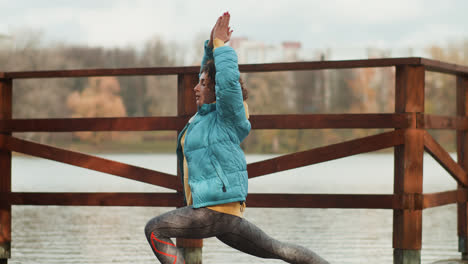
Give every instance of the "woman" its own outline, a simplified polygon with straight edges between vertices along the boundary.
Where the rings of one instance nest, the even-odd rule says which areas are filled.
[[[300,246],[280,242],[270,237],[254,225],[242,218],[247,192],[247,176],[245,156],[239,145],[252,128],[248,119],[247,105],[243,102],[246,97],[245,91],[241,86],[236,53],[232,48],[223,44],[229,41],[232,33],[229,26],[230,15],[226,12],[217,21],[211,33],[209,41],[205,42],[205,54],[202,61],[202,68],[198,85],[194,88],[198,110],[180,134],[178,141],[177,153],[182,174],[186,206],[166,213],[150,220],[145,227],[145,233],[154,253],[161,263],[184,263],[184,258],[170,238],[175,237],[198,239],[216,236],[220,240],[226,244],[241,251],[263,258],[281,259],[290,263],[328,263],[311,251]]]

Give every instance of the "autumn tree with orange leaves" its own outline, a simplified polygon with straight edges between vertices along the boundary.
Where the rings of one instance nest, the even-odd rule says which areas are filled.
[[[79,118],[106,117],[121,117],[127,115],[126,110],[120,95],[120,86],[117,79],[113,77],[95,77],[89,78],[89,82],[82,92],[74,91],[76,92],[71,93],[67,100],[67,105],[72,112],[72,118]],[[83,140],[90,141],[96,144],[103,141],[105,139],[113,140],[118,138],[118,132],[94,132],[88,131],[86,132],[77,132],[73,133],[80,139]]]

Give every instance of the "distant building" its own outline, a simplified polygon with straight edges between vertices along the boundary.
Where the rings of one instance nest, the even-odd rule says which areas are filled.
[[[296,61],[299,59],[299,55],[301,48],[301,43],[299,42],[283,42],[282,44],[283,60],[286,61]]]
[[[240,47],[243,41],[244,42],[248,40],[248,39],[244,37],[235,37],[237,38],[232,38],[229,43],[232,48],[236,50],[238,50]]]
[[[300,59],[300,54],[302,46],[300,42],[284,42],[280,45],[268,45],[263,42],[259,41],[253,41],[244,37],[239,38],[235,38],[231,39],[230,44],[236,51],[238,53],[239,63],[243,64],[260,63],[281,62],[296,61]]]

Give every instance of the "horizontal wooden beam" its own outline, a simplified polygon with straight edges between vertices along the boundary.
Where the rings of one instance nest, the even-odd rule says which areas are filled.
[[[405,65],[424,65],[425,69],[431,71],[459,75],[468,75],[468,67],[460,65],[447,63],[434,60],[417,57],[409,57],[405,58],[392,58],[376,59],[356,60],[322,61],[295,62],[283,63],[249,64],[238,65],[241,72],[262,72],[285,71],[315,70],[378,67],[389,67]],[[192,74],[199,73],[199,66],[188,66],[183,67],[161,67],[139,68],[98,69],[61,70],[45,71],[0,72],[0,79],[48,78],[81,77],[108,76],[130,76],[163,75]]]
[[[249,178],[252,178],[268,174],[291,169],[328,161],[354,155],[378,150],[403,144],[403,134],[402,130],[398,130],[357,139],[322,147],[309,150],[281,156],[270,159],[249,164],[247,166]]]
[[[407,128],[411,123],[411,116],[408,114],[303,114],[299,115],[252,115],[250,119],[253,129],[313,129],[336,128]]]
[[[394,205],[393,194],[387,195],[348,194],[249,194],[247,198],[247,207],[260,207],[283,208],[354,208],[383,209],[392,209]]]
[[[248,64],[239,65],[240,72],[261,72],[284,71],[310,70],[331,69],[357,68],[370,67],[390,67],[400,65],[421,65],[421,58],[413,57],[408,58],[393,58],[377,59],[355,60],[325,61],[294,62],[284,63]],[[13,72],[4,72],[0,78],[22,79],[25,78],[53,78],[76,77],[111,76],[124,76],[165,75],[188,74],[195,74],[199,72],[200,66],[190,66],[188,67],[174,67],[140,68],[103,69],[58,70],[52,71],[35,71]]]
[[[190,117],[118,117],[114,118],[64,118],[42,119],[24,119],[0,120],[0,131],[17,132],[63,132],[86,131],[146,131],[169,130],[178,130],[182,129]],[[407,128],[411,122],[411,116],[407,114],[312,114],[292,115],[288,114],[286,115],[251,115],[250,119],[253,129],[311,129],[334,128]]]
[[[429,208],[446,205],[448,204],[457,203],[467,202],[468,200],[468,190],[466,189],[457,189],[459,190],[455,190],[435,193],[425,194],[424,193],[423,203],[423,207],[424,209]]]
[[[81,153],[57,148],[50,146],[27,141],[9,136],[1,135],[0,133],[0,148],[6,149],[17,152],[37,157],[39,157],[64,163],[80,167],[114,175],[129,179],[151,184],[167,188],[181,191],[182,188],[180,179],[174,175],[169,174],[135,166],[110,160]]]
[[[332,69],[360,68],[375,67],[391,67],[401,65],[421,65],[421,58],[415,57],[408,57],[406,58],[392,58],[376,59],[354,60],[316,61],[300,62],[278,63],[256,64],[249,64],[239,65],[240,71],[243,72],[262,72],[285,71],[317,70]]]
[[[199,73],[200,67],[198,66],[190,66],[186,67],[159,67],[137,68],[126,68],[104,69],[87,69],[65,70],[37,71],[8,72],[3,72],[3,78],[19,79],[36,78],[76,78],[85,77],[108,76],[126,76],[167,75],[188,74]]]
[[[468,130],[468,118],[460,116],[445,116],[435,115],[421,114],[417,114],[417,127],[424,129],[440,129],[463,130]]]
[[[246,203],[248,207],[283,208],[311,208],[374,209],[422,209],[422,199],[416,195],[412,195],[374,194],[292,194],[270,193],[253,193],[248,195]],[[13,205],[48,205],[71,206],[152,206],[175,207],[183,206],[183,195],[180,193],[65,193],[21,192],[14,192],[12,193],[1,193],[0,198]]]
[[[10,194],[1,193],[2,199],[7,199],[13,205],[49,205],[72,206],[149,206],[178,207],[183,206],[183,197],[181,193],[47,193],[15,192]]]
[[[426,150],[445,170],[460,184],[464,187],[468,187],[468,176],[464,169],[456,162],[452,158],[449,153],[442,148],[426,130],[424,133],[424,145]]]
[[[168,130],[174,130],[182,129],[190,117],[118,117],[114,118],[65,118],[43,119],[24,119],[0,120],[0,131],[19,132],[61,132],[84,131],[145,131]]]
[[[436,60],[421,58],[421,62],[424,66],[426,70],[434,72],[444,73],[456,75],[468,75],[468,67],[466,66],[449,63],[443,62]]]
[[[254,207],[288,208],[331,208],[354,209],[406,209],[411,210],[418,209],[422,209],[422,196],[417,194],[393,195],[395,194],[249,194],[247,198],[247,207]]]

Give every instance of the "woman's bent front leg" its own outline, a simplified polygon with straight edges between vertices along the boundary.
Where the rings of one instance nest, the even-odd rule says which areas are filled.
[[[170,238],[187,238],[198,239],[216,236],[221,231],[217,226],[217,220],[222,215],[207,208],[195,209],[191,207],[183,207],[163,214],[152,219],[148,222],[145,228],[145,235],[154,253],[161,263],[165,264],[168,263],[173,264],[184,263],[183,255]]]

